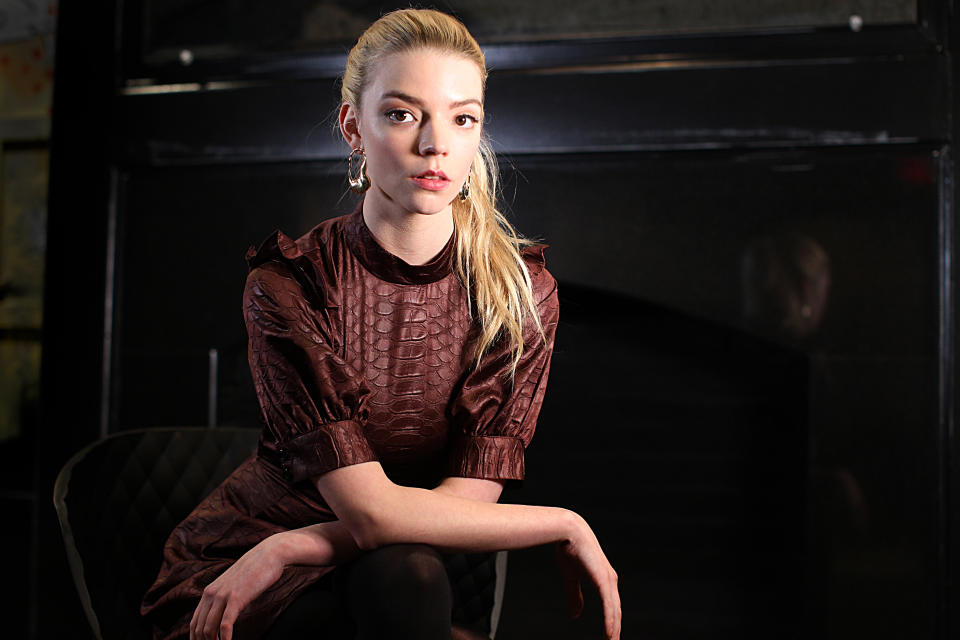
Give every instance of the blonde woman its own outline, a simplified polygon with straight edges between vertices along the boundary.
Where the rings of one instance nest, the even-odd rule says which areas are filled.
[[[588,524],[574,512],[558,508],[497,503],[505,481],[524,478],[524,450],[531,438],[545,389],[558,315],[556,283],[544,266],[543,248],[518,237],[495,207],[496,167],[483,139],[485,64],[480,48],[461,22],[434,10],[402,10],[385,15],[367,29],[350,52],[343,78],[339,127],[350,149],[349,180],[364,199],[353,214],[323,222],[295,242],[278,231],[248,255],[249,272],[242,304],[249,337],[249,361],[265,424],[257,455],[243,464],[171,534],[159,577],[144,598],[143,612],[154,621],[157,638],[228,639],[236,637],[397,638],[438,639],[479,636],[451,621],[450,588],[439,552],[482,552],[556,543],[573,615],[583,607],[580,579],[588,579],[601,593],[606,638],[619,638],[621,614],[616,575]]]

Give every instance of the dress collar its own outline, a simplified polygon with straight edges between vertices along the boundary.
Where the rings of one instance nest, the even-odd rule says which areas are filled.
[[[422,265],[411,265],[381,247],[373,236],[362,217],[362,201],[351,215],[347,216],[345,224],[346,241],[351,251],[364,267],[375,276],[383,280],[399,284],[425,284],[438,281],[451,273],[456,233],[455,230],[442,250],[428,262]]]

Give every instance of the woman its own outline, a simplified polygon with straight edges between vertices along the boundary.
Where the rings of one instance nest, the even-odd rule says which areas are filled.
[[[620,608],[616,576],[587,523],[574,513],[559,508],[496,504],[505,481],[523,478],[523,457],[541,405],[557,321],[556,283],[544,267],[542,247],[518,238],[494,207],[495,164],[482,139],[485,63],[479,46],[459,21],[432,10],[400,10],[375,21],[350,52],[343,80],[339,127],[350,148],[349,181],[365,198],[353,214],[323,222],[295,242],[278,231],[247,257],[250,269],[243,298],[251,369],[266,425],[256,456],[245,462],[175,530],[166,544],[160,576],[144,598],[143,612],[154,620],[158,638],[277,637],[313,626],[319,637],[396,638],[446,638],[465,633],[450,622],[450,590],[438,551],[480,552],[556,543],[574,616],[583,608],[580,579],[586,576],[601,592],[607,637],[619,638]],[[338,631],[345,609],[352,617]]]

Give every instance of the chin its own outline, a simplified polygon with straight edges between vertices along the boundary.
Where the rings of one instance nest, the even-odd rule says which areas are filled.
[[[434,215],[444,211],[452,204],[453,199],[446,196],[436,195],[431,195],[427,197],[414,198],[410,203],[408,210],[425,215]]]
[[[423,190],[407,190],[402,188],[395,190],[379,187],[378,199],[382,197],[388,207],[395,207],[414,214],[433,215],[441,213],[448,209],[458,194],[452,194],[444,192],[430,192]]]

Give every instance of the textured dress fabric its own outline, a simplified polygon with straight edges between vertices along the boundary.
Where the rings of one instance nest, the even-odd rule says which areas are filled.
[[[431,488],[446,476],[509,480],[523,479],[525,450],[533,434],[545,390],[558,316],[556,281],[544,267],[543,244],[523,249],[546,341],[529,317],[524,327],[524,353],[513,376],[509,375],[511,353],[505,344],[494,345],[474,367],[472,347],[476,336],[467,294],[452,268],[455,246],[453,236],[440,253],[424,265],[410,265],[380,247],[364,223],[361,206],[354,213],[323,222],[295,241],[278,231],[247,253],[248,273],[243,298],[250,368],[264,423],[257,453],[243,463],[172,532],[165,546],[160,574],[145,596],[140,610],[154,622],[155,639],[183,637],[204,588],[253,546],[274,533],[337,519],[310,479],[342,466],[377,461],[394,483]],[[286,569],[281,579],[242,612],[238,623],[255,635],[268,628],[286,606],[332,567],[297,566]]]

